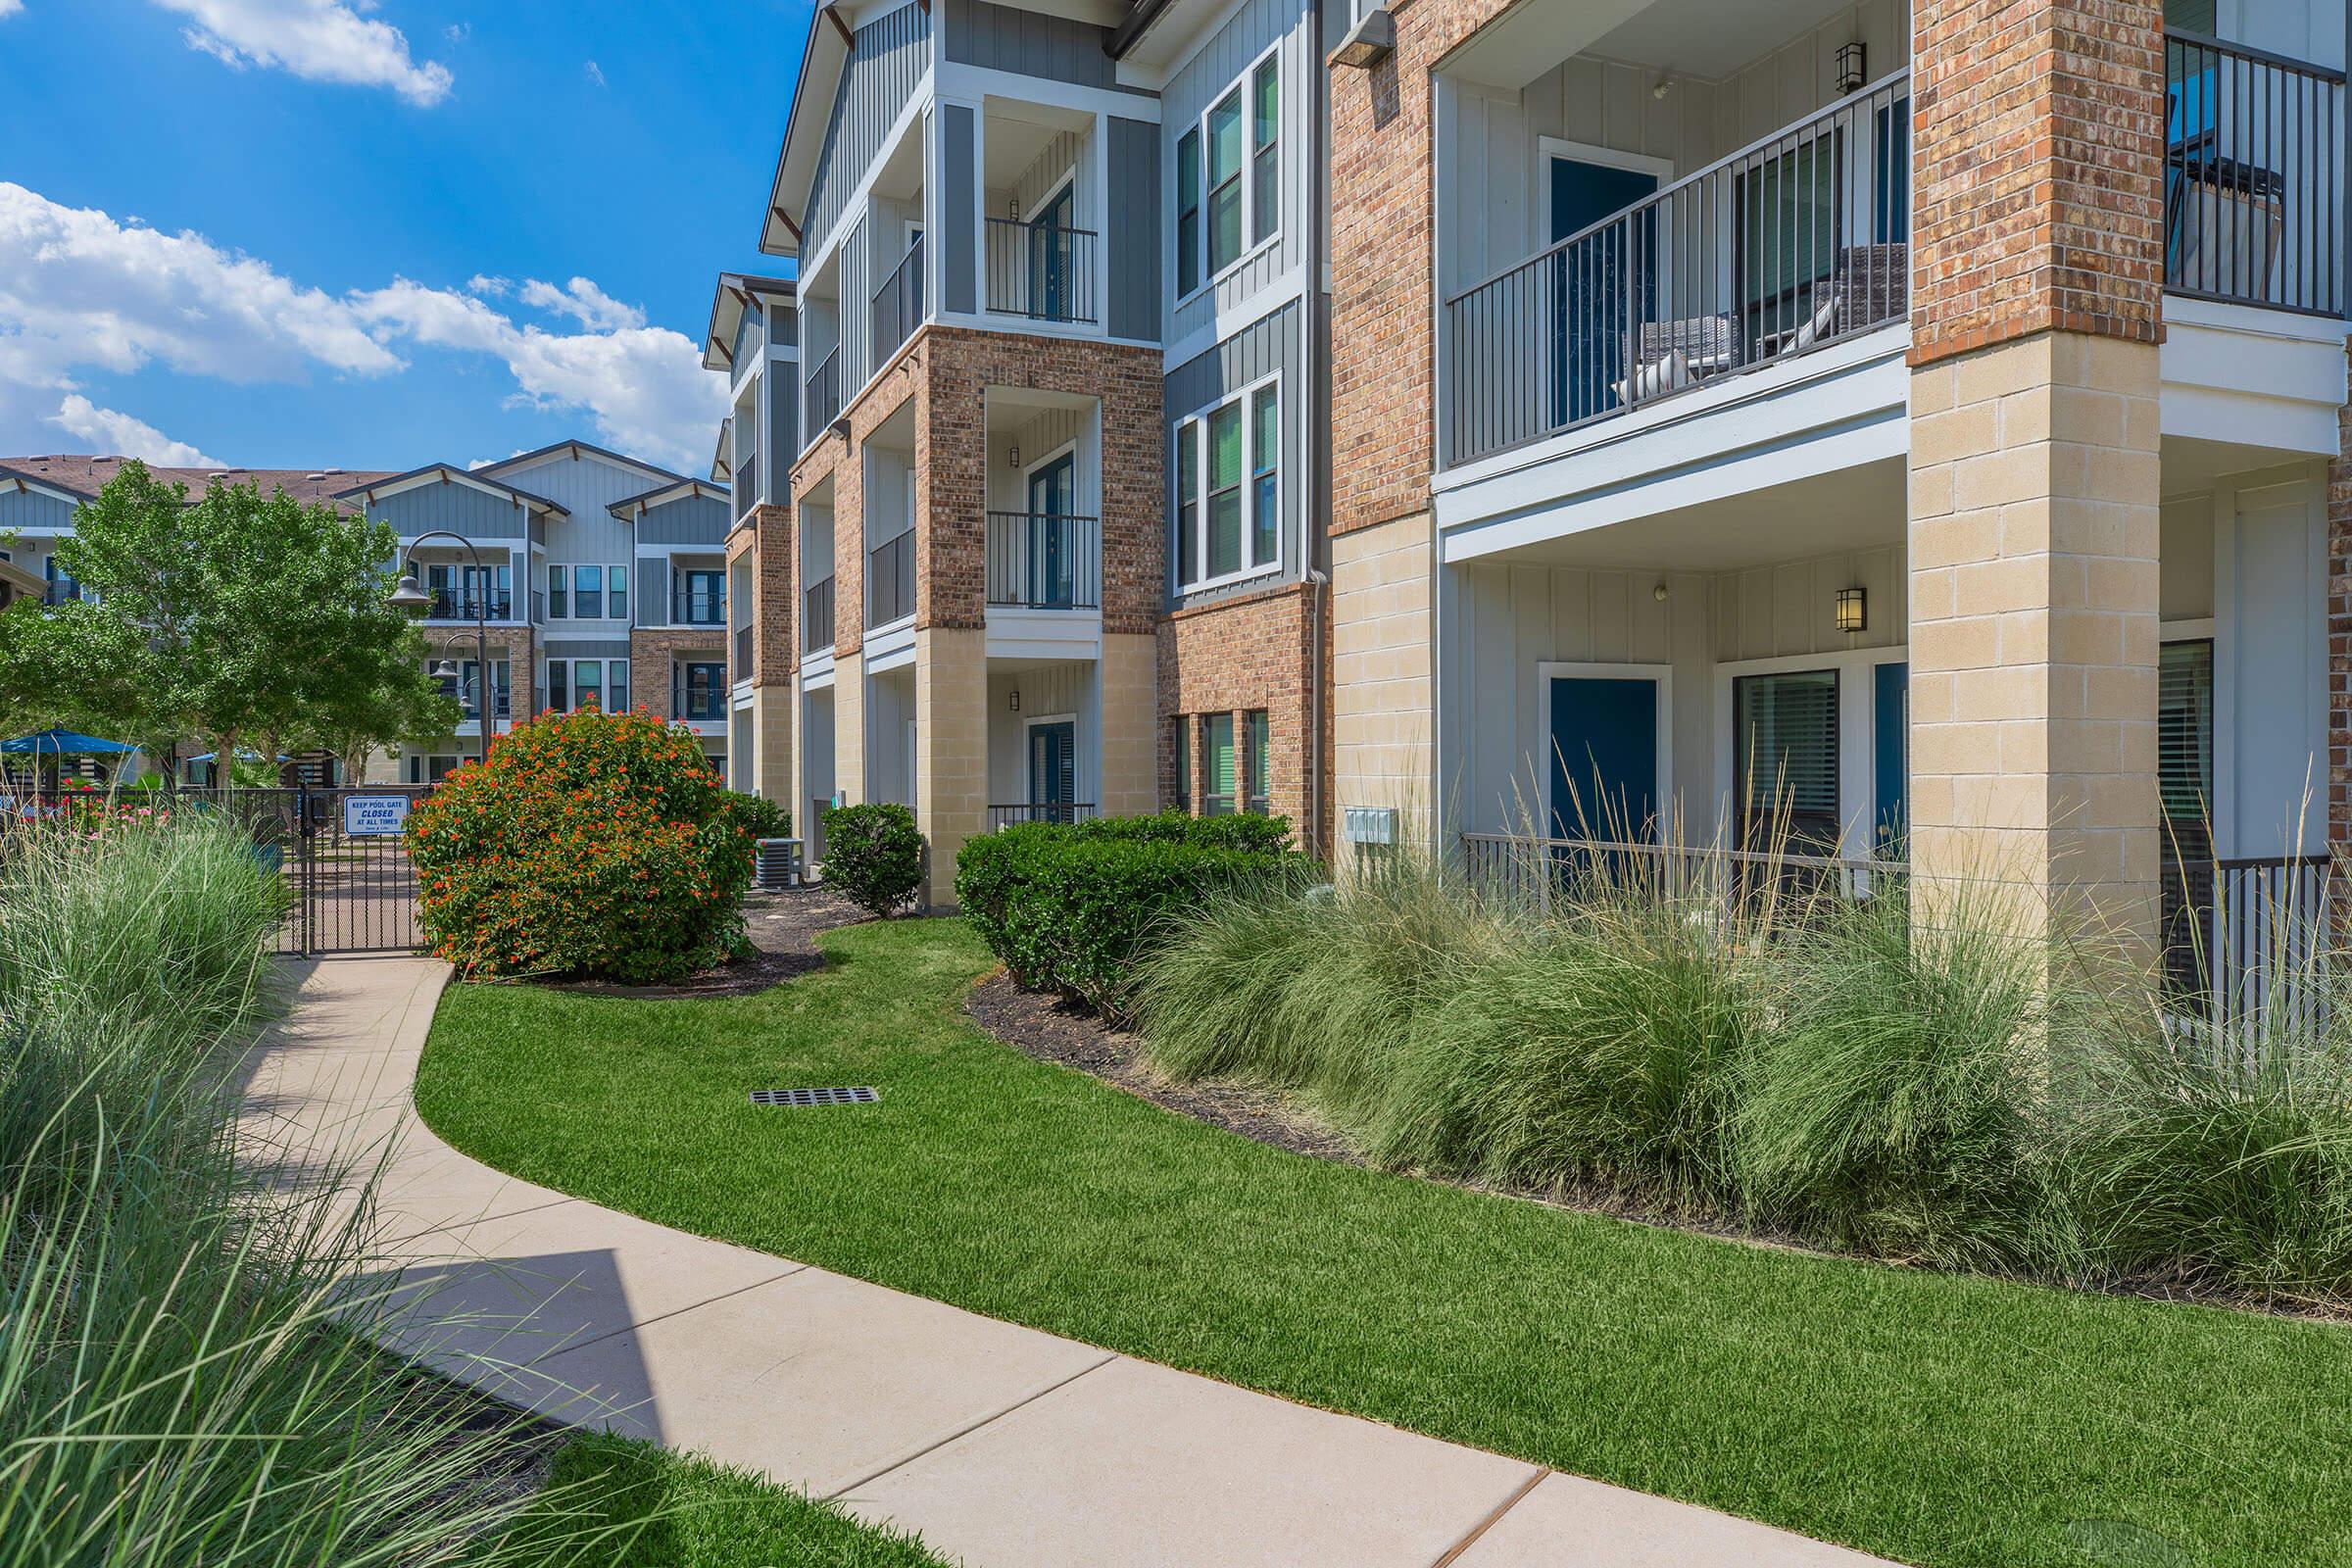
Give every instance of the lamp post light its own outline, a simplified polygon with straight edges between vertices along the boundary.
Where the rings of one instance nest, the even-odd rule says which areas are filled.
[[[466,538],[446,530],[432,530],[414,539],[403,558],[401,575],[386,602],[395,608],[412,612],[431,608],[431,596],[419,585],[415,568],[416,550],[427,540],[444,537],[466,549],[473,564],[475,589],[472,604],[477,645],[477,705],[480,758],[486,764],[492,732],[494,702],[493,670],[487,655],[486,587],[488,580],[478,550]],[[445,678],[442,668],[450,664],[445,659],[429,672],[437,679]],[[458,685],[463,702],[463,679]]]

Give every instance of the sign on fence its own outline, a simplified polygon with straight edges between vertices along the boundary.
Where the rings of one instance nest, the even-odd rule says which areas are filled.
[[[403,832],[412,802],[410,795],[346,795],[343,801],[343,833],[350,837],[395,836]]]

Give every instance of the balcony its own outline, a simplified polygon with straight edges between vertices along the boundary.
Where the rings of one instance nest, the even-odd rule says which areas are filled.
[[[1444,310],[1444,459],[1455,466],[1603,420],[1905,320],[1908,313],[1909,78],[1896,74],[1643,198],[1446,299]]]
[[[837,346],[808,374],[804,390],[804,448],[812,444],[822,436],[841,412],[840,350]]]
[[[905,257],[873,294],[869,306],[873,365],[884,367],[910,336],[924,318],[924,247],[919,235],[912,243]]]
[[[724,689],[699,688],[687,684],[681,672],[673,676],[671,712],[678,718],[691,722],[708,722],[725,719],[727,710],[727,697]]]
[[[731,679],[738,681],[752,679],[756,671],[753,627],[747,625],[735,629],[732,640],[733,644]]]
[[[717,626],[726,622],[726,595],[723,589],[711,590],[675,587],[670,598],[669,625]]]
[[[2167,31],[2167,148],[2165,177],[2166,287],[2177,295],[2329,317],[2343,312],[2340,198],[2346,81],[2341,72],[2192,33]]]
[[[835,578],[829,575],[806,587],[803,622],[803,651],[811,654],[831,650],[835,641]]]
[[[1094,306],[1097,235],[1093,230],[993,218],[986,224],[986,310],[1047,321],[1092,324],[1097,318]]]
[[[1049,801],[1006,804],[992,804],[987,807],[987,827],[992,833],[1015,825],[1040,822],[1066,824],[1094,818],[1100,809],[1094,803]]]
[[[476,620],[505,621],[512,619],[513,596],[509,589],[482,593],[434,589],[424,617],[429,620],[450,620],[471,622]]]
[[[867,552],[865,575],[866,599],[866,627],[884,626],[912,615],[915,606],[915,533],[909,528]]]
[[[1098,610],[1101,602],[1101,527],[1097,517],[991,511],[987,518],[986,572],[987,601],[990,606],[1053,610]]]
[[[759,501],[759,461],[756,453],[744,458],[734,468],[732,488],[732,502],[734,520],[739,522],[755,511]]]

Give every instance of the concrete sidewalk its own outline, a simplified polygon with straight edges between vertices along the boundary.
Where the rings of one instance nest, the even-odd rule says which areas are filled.
[[[1879,1560],[1754,1524],[1225,1385],[779,1258],[676,1232],[510,1178],[448,1149],[414,1117],[409,1091],[447,968],[426,960],[352,959],[308,965],[293,1017],[257,1054],[248,1094],[248,1130],[291,1167],[318,1170],[388,1147],[379,1196],[391,1270],[418,1295],[386,1336],[410,1354],[561,1419],[630,1433],[753,1468],[921,1536],[936,1551],[975,1568],[1862,1568]]]

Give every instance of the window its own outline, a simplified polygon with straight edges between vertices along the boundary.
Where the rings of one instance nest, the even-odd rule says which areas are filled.
[[[629,598],[628,567],[620,565],[610,567],[608,612],[612,619],[629,619]]]
[[[601,618],[604,614],[603,568],[592,565],[579,565],[572,568],[573,618]]]
[[[713,569],[687,569],[679,574],[672,618],[673,622],[691,624],[722,624],[726,618],[725,577],[721,570]]]
[[[569,613],[567,606],[567,568],[561,565],[549,565],[548,570],[548,612],[551,619],[567,618]]]
[[[1252,73],[1250,234],[1252,245],[1263,242],[1274,233],[1279,210],[1279,56],[1263,60]]]
[[[629,666],[627,660],[550,660],[547,666],[548,708],[555,711],[577,711],[593,706],[610,712],[626,711],[630,705]]]
[[[437,755],[428,757],[412,753],[407,760],[407,779],[411,784],[439,783],[460,765],[461,759],[455,756]]]
[[[1249,251],[1272,238],[1280,227],[1280,57],[1277,49],[1264,56],[1210,107],[1199,124],[1186,128],[1177,143],[1175,242],[1177,297],[1186,297],[1238,263]]]
[[[480,719],[480,665],[477,660],[466,660],[461,664],[460,691],[463,718],[470,720]],[[506,660],[497,660],[492,662],[493,717],[511,717],[511,662]]]
[[[1243,717],[1245,808],[1250,814],[1269,815],[1270,794],[1270,729],[1268,711],[1260,710],[1247,712]]]
[[[1189,815],[1192,809],[1193,781],[1191,736],[1192,719],[1187,715],[1176,715],[1171,719],[1172,737],[1173,809]]]
[[[2201,640],[2164,644],[2160,651],[2158,755],[2160,799],[2169,839],[2162,851],[2166,858],[2210,859],[2209,832],[2213,767],[2213,643]]]
[[[575,564],[548,566],[548,619],[628,619],[630,612],[628,570],[625,565]]]
[[[1787,848],[1799,853],[1835,854],[1840,837],[1838,675],[1835,669],[1741,677],[1734,681],[1735,787],[1740,792],[1743,843],[1751,849]]]
[[[682,665],[682,701],[678,706],[679,715],[688,719],[715,719],[723,717],[726,686],[725,667],[722,662],[694,662]]]
[[[1207,776],[1202,815],[1234,814],[1236,772],[1234,718],[1231,713],[1218,713],[1205,716],[1203,746]]]
[[[1189,128],[1179,140],[1177,179],[1178,201],[1176,228],[1178,296],[1189,295],[1200,286],[1200,130]]]
[[[1280,487],[1279,482],[1280,438],[1279,400],[1276,386],[1269,382],[1181,422],[1177,428],[1176,568],[1179,585],[1197,588],[1279,564]]]

